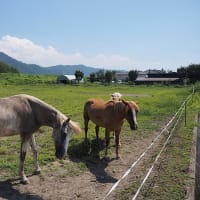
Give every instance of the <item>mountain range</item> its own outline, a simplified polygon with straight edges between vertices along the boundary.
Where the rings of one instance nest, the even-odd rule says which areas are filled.
[[[1,61],[17,69],[20,73],[29,74],[43,74],[62,75],[66,75],[64,74],[72,75],[76,72],[75,71],[79,70],[84,73],[84,76],[89,76],[89,74],[94,73],[102,69],[99,68],[91,67],[83,65],[59,65],[47,67],[43,67],[39,65],[33,64],[27,64],[23,62],[17,60],[13,58],[2,52],[0,52],[0,61]]]

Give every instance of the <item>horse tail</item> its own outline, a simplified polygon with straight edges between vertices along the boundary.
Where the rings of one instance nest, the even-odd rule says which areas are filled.
[[[85,103],[84,108],[83,115],[84,121],[89,120],[89,116],[88,111],[89,107],[93,102],[90,100],[89,100]]]

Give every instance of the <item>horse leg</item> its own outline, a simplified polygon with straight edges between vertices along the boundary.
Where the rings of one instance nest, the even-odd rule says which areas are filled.
[[[113,137],[115,140],[115,131],[113,131]]]
[[[21,182],[24,184],[28,184],[29,182],[29,181],[26,176],[24,172],[24,163],[26,155],[27,148],[29,143],[29,140],[25,139],[22,139],[20,153],[20,158],[19,171],[19,175],[21,178]]]
[[[84,127],[85,133],[85,141],[87,141],[87,138],[88,126],[89,119],[84,117],[84,123],[85,129]]]
[[[99,126],[95,126],[96,135],[96,139],[99,144]]]
[[[119,146],[121,146],[120,137],[120,133],[117,140],[118,147]],[[116,142],[116,138],[114,138],[115,140]],[[114,134],[116,135],[115,131]],[[120,131],[121,133],[121,128]]]
[[[110,137],[109,133],[110,133],[106,128],[105,130],[105,139],[106,145],[105,156],[107,156],[108,151],[108,147],[110,143],[110,139],[109,135]]]
[[[119,159],[120,158],[119,153],[119,146],[121,145],[120,142],[120,138],[119,140],[120,131],[122,130],[117,130],[119,131],[115,131],[115,138],[116,152],[116,159]]]
[[[32,135],[30,141],[30,145],[33,152],[33,156],[35,169],[35,174],[39,174],[41,172],[41,168],[39,167],[38,160],[38,154],[37,147],[34,135]]]

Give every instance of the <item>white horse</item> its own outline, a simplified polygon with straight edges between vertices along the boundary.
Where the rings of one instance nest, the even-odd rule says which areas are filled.
[[[121,101],[122,98],[122,94],[118,92],[114,92],[116,93],[111,94],[111,100],[116,101]]]
[[[29,95],[20,94],[13,96],[4,98],[0,98],[0,136],[10,136],[20,134],[21,138],[20,160],[19,169],[19,174],[21,178],[22,183],[29,183],[29,182],[24,172],[24,163],[26,155],[28,144],[30,144],[33,152],[34,163],[35,167],[35,172],[39,174],[41,170],[38,163],[37,158],[37,149],[35,139],[33,133],[39,129],[43,125],[49,126],[53,128],[53,137],[56,151],[55,156],[60,159],[63,158],[67,150],[70,137],[72,132],[79,133],[81,132],[81,130],[77,123],[71,120],[59,111],[37,98]]]

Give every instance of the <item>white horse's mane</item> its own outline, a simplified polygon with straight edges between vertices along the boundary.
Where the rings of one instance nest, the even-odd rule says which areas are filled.
[[[26,98],[32,101],[37,103],[38,104],[45,106],[50,109],[56,112],[57,114],[58,119],[57,117],[58,121],[59,120],[61,124],[69,118],[64,114],[58,110],[54,107],[45,102],[44,101],[37,98],[33,96],[25,94],[20,94],[21,98],[22,97]],[[75,133],[80,133],[81,131],[81,130],[78,123],[71,120],[69,122],[70,129],[71,127]],[[19,96],[20,95],[15,95],[15,96]]]

